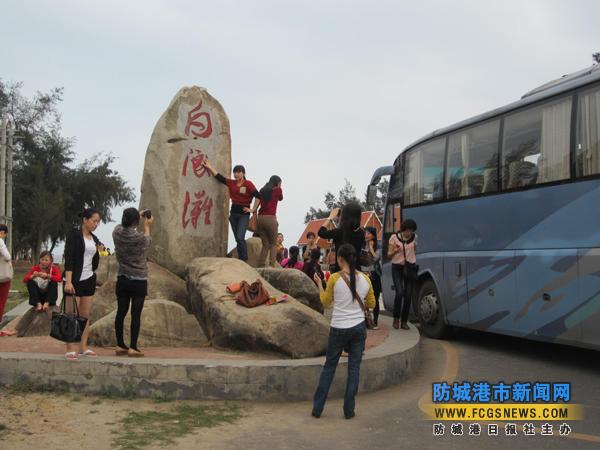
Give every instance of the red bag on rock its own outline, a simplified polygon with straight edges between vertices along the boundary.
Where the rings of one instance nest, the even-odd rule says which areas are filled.
[[[250,285],[246,281],[242,281],[240,292],[236,296],[236,303],[249,308],[259,306],[269,301],[269,295],[259,279]]]

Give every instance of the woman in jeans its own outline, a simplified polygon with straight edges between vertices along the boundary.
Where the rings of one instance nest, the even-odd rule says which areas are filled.
[[[401,223],[400,233],[396,233],[390,237],[389,244],[389,253],[392,258],[392,274],[395,290],[395,296],[393,316],[393,327],[396,329],[401,328],[405,330],[410,329],[407,323],[410,310],[411,301],[414,294],[414,281],[406,277],[405,266],[406,262],[416,265],[416,257],[417,241],[415,232],[418,226],[414,220],[408,219]]]
[[[266,265],[269,267],[278,267],[277,260],[277,239],[278,233],[277,208],[278,202],[283,200],[283,195],[281,185],[282,181],[279,176],[273,175],[260,191],[260,199],[256,199],[251,212],[255,214],[260,203],[260,208],[257,219],[257,231],[262,243],[262,248],[258,264],[259,268]],[[269,256],[268,263],[265,262]]]
[[[236,165],[233,169],[234,179],[228,179],[216,171],[206,157],[202,163],[210,173],[218,181],[227,186],[230,196],[232,202],[229,219],[236,242],[237,248],[238,258],[243,261],[248,261],[248,256],[247,245],[245,237],[250,217],[252,197],[260,198],[260,194],[256,189],[254,184],[245,177],[245,168],[240,165]]]
[[[96,288],[96,272],[99,262],[99,250],[103,250],[104,246],[93,233],[97,228],[100,221],[100,215],[98,210],[90,208],[83,211],[80,215],[82,221],[81,228],[72,232],[66,239],[64,254],[65,282],[64,291],[77,297],[79,315],[86,318],[90,317],[93,299]],[[79,353],[73,351],[74,344],[66,343],[66,358],[71,361],[75,361],[80,357],[97,357],[97,353],[87,348],[87,342],[91,325],[88,320],[79,343]],[[64,299],[67,301],[66,308],[70,314],[73,310],[73,305],[70,300]]]
[[[115,352],[117,356],[127,355],[131,357],[141,357],[145,355],[139,350],[137,343],[140,329],[142,311],[147,291],[148,268],[145,253],[151,244],[150,229],[155,218],[145,211],[141,213],[135,208],[127,208],[123,213],[121,224],[116,226],[112,234],[119,266],[116,288],[117,304],[117,313],[115,319],[115,329],[117,344]],[[131,304],[130,346],[128,347],[124,344],[123,329],[124,320]],[[142,217],[144,221],[144,233],[137,231],[137,227]]]
[[[315,275],[315,282],[319,284],[321,300],[325,307],[329,306],[333,301],[333,310],[325,363],[321,373],[318,387],[314,395],[312,414],[315,418],[319,418],[323,411],[329,390],[334,377],[338,362],[343,350],[348,351],[348,374],[344,400],[343,410],[346,420],[355,417],[355,397],[358,391],[360,367],[365,346],[367,332],[364,313],[356,297],[362,298],[365,308],[371,308],[375,306],[375,300],[372,286],[368,277],[356,269],[357,263],[357,255],[353,245],[345,244],[338,249],[337,256],[337,264],[341,270],[331,275],[325,291]]]

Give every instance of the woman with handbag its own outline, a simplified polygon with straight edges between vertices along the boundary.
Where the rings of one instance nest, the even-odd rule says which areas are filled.
[[[0,323],[2,320],[5,306],[7,301],[11,283],[14,274],[11,261],[11,256],[4,241],[8,233],[8,227],[4,224],[0,224]],[[6,333],[1,333],[2,336],[9,335]]]
[[[283,195],[281,186],[282,182],[281,178],[274,174],[260,191],[260,199],[256,197],[251,213],[254,215],[258,212],[256,219],[256,230],[262,242],[262,247],[258,263],[258,267],[278,267],[277,260],[277,240],[278,232],[277,209],[278,202],[283,201]],[[257,209],[260,204],[260,210]]]
[[[321,301],[326,308],[333,302],[333,309],[325,363],[322,370],[318,386],[314,395],[313,403],[312,416],[316,418],[320,417],[323,411],[329,390],[335,374],[336,368],[343,350],[348,350],[348,374],[344,400],[343,410],[346,420],[355,417],[355,397],[358,391],[361,361],[365,346],[367,331],[367,326],[373,326],[367,309],[375,306],[375,300],[372,286],[368,277],[356,269],[357,263],[357,254],[353,246],[349,244],[344,244],[338,248],[337,261],[340,271],[332,274],[324,290],[316,273],[315,280],[319,285]]]
[[[234,179],[228,179],[214,169],[206,157],[201,163],[217,181],[227,186],[232,203],[229,217],[229,221],[236,241],[238,258],[243,261],[247,261],[248,257],[247,244],[245,238],[250,219],[251,205],[252,198],[260,198],[260,195],[255,186],[252,182],[246,179],[246,172],[244,166],[240,165],[236,165],[233,169],[233,173]]]
[[[117,299],[117,313],[115,319],[115,329],[117,344],[115,352],[117,356],[141,357],[145,355],[139,349],[137,343],[141,322],[141,316],[148,287],[148,267],[145,253],[152,241],[150,231],[154,218],[149,210],[140,212],[134,207],[124,210],[121,224],[116,226],[112,234],[119,266],[115,292]],[[124,321],[129,309],[131,303],[130,347],[125,346],[123,333]],[[144,221],[144,233],[136,230],[142,218]]]
[[[36,312],[46,311],[51,307],[56,305],[58,294],[58,285],[62,280],[62,273],[58,266],[53,264],[53,255],[48,251],[44,251],[40,254],[39,263],[33,266],[23,279],[23,282],[27,287],[29,295],[29,304],[34,307]]]
[[[393,327],[396,329],[401,328],[405,330],[410,329],[407,323],[412,298],[416,282],[418,278],[418,268],[416,261],[417,237],[415,233],[417,229],[417,225],[414,220],[408,219],[402,222],[400,232],[391,236],[389,242],[388,254],[392,259],[392,276],[395,289],[395,296],[393,316]]]
[[[93,233],[97,228],[100,221],[100,215],[98,210],[91,208],[85,210],[79,215],[82,221],[81,228],[73,231],[66,239],[64,254],[65,284],[64,289],[65,293],[77,298],[78,306],[78,311],[81,317],[89,319],[96,287],[96,272],[99,262],[99,250],[103,250],[104,246]],[[66,343],[66,358],[71,361],[75,361],[80,357],[97,357],[96,353],[87,347],[90,324],[88,320],[82,334],[78,354],[73,349],[73,343]],[[68,301],[66,294],[64,301],[67,302],[67,312],[73,312],[73,303]]]
[[[378,319],[380,311],[379,298],[382,290],[380,270],[380,253],[378,250],[377,233],[378,235],[377,229],[373,227],[365,227],[365,246],[362,251],[360,260],[361,266],[361,271],[369,276],[374,291],[375,301],[375,306],[373,309],[373,318],[375,326],[375,329],[378,329]]]

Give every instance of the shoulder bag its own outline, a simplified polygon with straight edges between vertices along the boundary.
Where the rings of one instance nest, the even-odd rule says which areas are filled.
[[[63,299],[60,312],[52,312],[50,336],[63,342],[70,343],[80,342],[84,330],[88,320],[89,319],[79,316],[79,313],[76,300],[74,295],[66,295]],[[72,300],[74,307],[74,314],[66,314],[66,303],[68,299]]]
[[[269,295],[259,278],[255,282],[250,285],[245,281],[241,282],[240,290],[236,296],[236,303],[249,308],[259,306],[269,301]]]
[[[13,268],[11,261],[7,261],[3,258],[0,257],[0,283],[9,282],[7,281],[13,280],[12,279],[14,275]]]
[[[364,314],[366,326],[369,329],[375,329],[375,325],[371,313],[364,303],[360,296],[356,292],[355,298],[359,304]],[[341,275],[350,290],[351,290],[351,285],[349,280],[346,274],[342,272]]]

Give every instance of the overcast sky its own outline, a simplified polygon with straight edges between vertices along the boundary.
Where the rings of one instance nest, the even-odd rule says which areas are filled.
[[[279,223],[288,245],[295,243],[304,228],[303,217],[310,206],[321,206],[326,191],[338,192],[347,178],[362,195],[375,168],[390,164],[404,147],[430,131],[517,100],[525,92],[549,80],[591,65],[591,54],[600,50],[600,3],[592,1],[325,1],[112,1],[47,1],[1,0],[0,77],[5,81],[24,81],[24,94],[64,86],[62,110],[64,135],[77,137],[75,149],[79,161],[103,151],[115,154],[119,170],[139,195],[145,153],[153,128],[177,91],[183,86],[202,85],[223,104],[231,123],[233,164],[245,164],[248,177],[261,187],[273,173],[282,176],[285,199],[279,207]],[[100,226],[98,236],[109,243],[113,224]]]

